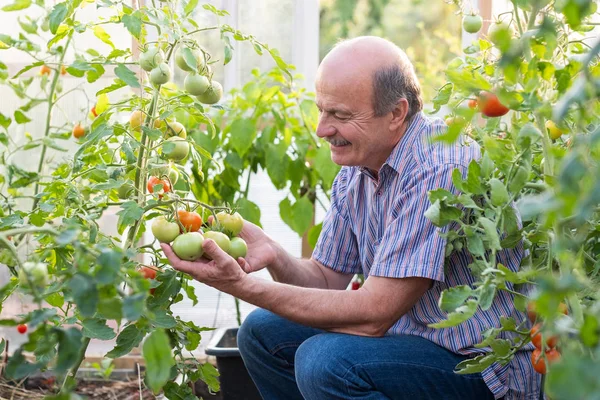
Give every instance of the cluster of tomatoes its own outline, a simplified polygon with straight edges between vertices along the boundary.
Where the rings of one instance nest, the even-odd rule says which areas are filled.
[[[243,227],[243,219],[240,214],[236,212],[232,214],[223,211],[216,214],[216,218],[212,219],[211,224],[206,224],[203,229],[203,219],[197,212],[180,209],[170,220],[164,216],[157,217],[152,223],[151,228],[153,234],[158,241],[164,243],[170,243],[175,254],[183,260],[194,261],[202,257],[210,259],[208,255],[204,253],[202,245],[205,239],[213,239],[220,248],[234,258],[243,257],[247,254],[247,243],[238,236]]]
[[[547,365],[554,363],[560,359],[560,353],[557,348],[558,342],[558,337],[554,335],[542,335],[543,326],[542,322],[538,322],[538,316],[536,312],[536,306],[534,302],[530,302],[527,308],[528,316],[530,320],[534,325],[530,331],[531,342],[534,344],[535,348],[531,356],[531,362],[535,371],[541,374],[546,374],[547,370]],[[568,314],[568,310],[565,304],[561,303],[559,307],[561,313],[566,315]]]

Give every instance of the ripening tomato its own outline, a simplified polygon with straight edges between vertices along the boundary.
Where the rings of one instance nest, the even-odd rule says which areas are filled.
[[[159,216],[152,222],[151,227],[152,232],[155,237],[159,242],[166,243],[170,243],[178,237],[180,233],[180,229],[179,225],[175,222],[171,222],[167,220],[164,216]]]
[[[558,139],[561,135],[562,136],[563,132],[553,121],[549,120],[547,120],[545,124],[545,126],[548,132],[549,137],[554,140]]]
[[[533,352],[531,356],[531,362],[533,366],[535,371],[543,375],[546,374],[547,370],[546,361],[548,361],[548,364],[552,364],[560,359],[560,353],[555,348],[545,352],[545,360],[542,354],[541,350],[536,348]]]
[[[145,279],[155,279],[157,274],[157,273],[156,269],[150,267],[144,266],[143,267],[139,269]]]
[[[531,328],[530,334],[531,340],[534,345],[537,349],[542,349],[542,334],[540,331],[542,328],[542,324],[538,323]],[[556,347],[558,340],[557,336],[546,335],[546,348],[549,349]]]
[[[226,233],[230,234],[232,236],[237,236],[242,231],[243,227],[243,219],[241,215],[237,212],[230,214],[222,211],[216,214],[217,220],[218,221],[212,220],[212,225],[215,226],[219,224],[222,226]]]
[[[504,115],[508,113],[509,109],[501,103],[496,95],[490,92],[483,91],[479,94],[478,101],[479,109],[485,116],[490,117],[499,117]]]
[[[91,110],[91,112],[93,116],[93,117],[97,117],[98,115],[97,110],[96,112],[96,108],[94,105]]]
[[[163,154],[169,159],[175,161],[181,161],[189,155],[190,147],[188,142],[184,139],[178,136],[170,137],[163,142],[163,144],[170,143],[166,146],[163,146]]]
[[[78,139],[84,136],[85,134],[85,129],[80,125],[82,124],[77,124],[73,127],[72,134],[73,136]]]
[[[51,71],[51,68],[46,65],[42,65],[40,68],[39,74],[42,75],[50,75]]]
[[[195,232],[199,230],[203,222],[201,217],[198,213],[194,212],[190,212],[185,210],[178,210],[177,212],[179,220],[185,229],[186,232]]]
[[[146,116],[146,114],[141,110],[136,110],[131,113],[129,121],[130,127],[130,129],[136,131],[140,130]]]
[[[20,334],[24,334],[26,333],[28,329],[27,325],[23,324],[19,324],[18,326],[17,324],[17,330]]]
[[[208,231],[204,233],[204,238],[214,240],[217,244],[223,251],[228,253],[230,249],[231,243],[229,237],[225,234],[221,232],[213,231]],[[207,254],[203,255],[207,258],[211,258],[206,255]]]
[[[176,136],[180,137],[185,139],[187,137],[187,133],[184,125],[177,121],[168,121],[166,125],[167,125],[167,127],[165,133],[165,138]]]
[[[161,198],[163,193],[166,193],[171,191],[171,187],[168,181],[168,180],[159,179],[159,178],[155,176],[151,176],[148,180],[147,187],[149,193],[154,193],[154,186],[158,185],[162,185],[162,189],[157,193]]]
[[[468,107],[472,109],[477,109],[478,105],[477,100],[475,99],[470,99],[468,102]]]

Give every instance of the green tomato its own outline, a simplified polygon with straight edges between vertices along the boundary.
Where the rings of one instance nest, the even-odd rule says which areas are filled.
[[[161,63],[151,70],[149,78],[151,83],[155,85],[161,85],[167,83],[171,78],[171,71],[169,66],[165,63]]]
[[[129,182],[126,182],[118,188],[118,197],[121,199],[128,199],[135,193],[135,189],[134,185]]]
[[[189,72],[202,71],[205,67],[204,55],[201,51],[197,49],[193,49],[186,47],[181,47],[176,53],[175,58],[175,62],[178,67],[183,70]],[[186,58],[184,53],[188,53],[188,59],[195,60],[196,62],[196,70],[186,62]]]
[[[41,26],[42,31],[46,32],[49,31],[49,18],[45,18],[42,23]]]
[[[241,257],[245,257],[247,253],[247,245],[245,241],[241,238],[239,237],[235,237],[231,239],[230,244],[230,248],[228,254],[232,257],[237,260],[237,258]]]
[[[168,176],[172,186],[174,186],[178,180],[180,175],[178,170],[173,166],[172,165],[169,169]]]
[[[194,261],[200,258],[203,254],[203,250],[202,245],[204,241],[204,237],[198,232],[190,232],[178,236],[173,242],[171,246],[176,255],[181,259],[189,261]]]
[[[213,231],[208,231],[204,233],[204,239],[210,239],[214,240],[221,249],[225,252],[229,253],[231,243],[229,237],[225,234],[221,232]],[[208,255],[204,254],[205,257],[211,259]]]
[[[178,136],[185,139],[187,137],[187,133],[185,128],[184,125],[179,122],[175,121],[168,121],[167,123],[167,127],[165,131],[165,137]]]
[[[179,225],[175,222],[169,222],[165,217],[161,216],[154,219],[151,226],[152,233],[159,242],[169,243],[176,239],[180,233],[180,229]]]
[[[223,89],[220,83],[216,81],[212,81],[210,87],[202,94],[196,97],[199,101],[205,104],[215,104],[219,102],[223,94]]]
[[[243,225],[243,218],[237,211],[233,214],[229,214],[223,211],[216,214],[218,222],[224,229],[228,233],[232,236],[237,236],[242,231]],[[217,225],[217,223],[213,218],[213,226]]]
[[[30,283],[37,287],[41,287],[45,286],[48,282],[48,271],[47,264],[39,262],[24,262],[18,272],[20,284],[27,287]]]
[[[164,143],[173,143],[175,146],[167,146],[166,149],[163,145],[163,153],[168,159],[176,161],[180,161],[187,157],[189,153],[189,144],[185,139],[175,136],[167,139]]]
[[[494,44],[498,44],[513,37],[514,31],[511,26],[507,23],[503,21],[497,21],[489,26],[487,35],[489,40]]]
[[[483,22],[483,20],[481,16],[472,14],[474,15],[466,15],[463,17],[462,24],[464,30],[469,33],[477,33],[481,29]]]
[[[140,67],[146,71],[150,71],[157,67],[160,64],[164,62],[165,56],[162,50],[157,47],[150,47],[149,49],[141,54],[139,61]]]
[[[201,95],[206,92],[210,85],[208,78],[206,76],[192,73],[186,76],[184,83],[184,87],[186,91],[192,95],[196,96]]]

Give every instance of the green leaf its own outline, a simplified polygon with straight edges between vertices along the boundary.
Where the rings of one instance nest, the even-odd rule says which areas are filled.
[[[231,144],[235,150],[239,153],[240,156],[244,156],[253,144],[257,134],[255,124],[252,120],[245,118],[241,119],[237,119],[230,125]]]
[[[43,323],[52,319],[57,315],[57,311],[54,309],[47,308],[43,309],[40,309],[32,311],[27,318],[29,327],[33,329],[34,328]]]
[[[455,369],[456,373],[461,374],[470,374],[479,373],[483,371],[493,364],[496,360],[496,356],[493,354],[483,354],[476,357],[465,360],[456,365]]]
[[[529,176],[529,170],[523,166],[521,164],[511,179],[508,186],[510,191],[514,194],[519,193],[524,186]]]
[[[455,311],[448,314],[447,319],[433,324],[429,324],[428,326],[436,329],[456,326],[467,320],[473,316],[477,309],[478,303],[475,299],[470,299],[462,306],[458,307]]]
[[[494,339],[490,344],[491,347],[497,357],[505,357],[510,353],[511,349],[511,343],[509,340],[505,339]]]
[[[492,305],[496,292],[496,285],[487,281],[484,285],[478,288],[479,296],[478,294],[480,308],[485,311],[489,309]]]
[[[171,353],[171,348],[167,334],[161,328],[152,332],[144,342],[143,349],[143,357],[146,363],[146,382],[155,394],[159,392],[162,387],[167,383],[170,377],[170,368],[176,364]]]
[[[189,384],[185,383],[180,385],[174,382],[170,381],[163,387],[165,397],[168,399],[179,400],[198,400],[198,397],[194,393],[192,389]]]
[[[517,136],[516,142],[518,147],[523,150],[530,148],[532,144],[536,143],[542,139],[542,134],[538,128],[531,123],[526,123],[520,130]]]
[[[436,200],[426,211],[423,215],[427,218],[437,227],[442,227],[453,221],[459,220],[462,215],[462,211],[457,208],[452,206],[448,206],[438,200]]]
[[[307,231],[311,224],[314,212],[314,208],[307,196],[303,196],[292,205],[289,199],[285,199],[280,202],[280,215],[283,221],[301,237]]]
[[[490,249],[501,250],[500,242],[498,232],[495,223],[487,218],[483,217],[479,217],[478,222],[483,228],[485,232],[485,237],[487,242]]]
[[[484,190],[481,183],[481,168],[477,161],[472,160],[469,165],[468,169],[467,178],[464,183],[464,187],[469,193],[476,194],[483,194]]]
[[[35,364],[28,362],[22,354],[23,348],[18,348],[9,359],[4,372],[8,378],[11,378],[16,380],[20,380],[35,373],[39,371],[42,365],[40,362]]]
[[[185,6],[184,10],[184,14],[187,16],[193,12],[196,8],[198,4],[198,0],[189,0],[189,1]]]
[[[482,208],[477,205],[471,196],[472,195],[466,194],[462,194],[458,196],[458,202],[459,202],[466,208],[479,210],[483,210]]]
[[[314,161],[313,167],[321,177],[323,181],[324,187],[327,190],[331,188],[333,182],[335,177],[341,168],[331,160],[331,154],[329,146],[325,145],[321,145],[317,151]]]
[[[139,293],[123,298],[123,314],[126,319],[130,321],[136,321],[141,317],[144,310],[144,307],[146,295],[143,293]]]
[[[83,344],[82,341],[82,333],[76,328],[73,327],[68,329],[54,328],[54,330],[58,336],[58,349],[57,354],[58,354],[55,368],[54,368],[57,374],[62,374],[68,371],[77,361],[80,350]]]
[[[509,194],[504,185],[498,178],[493,178],[489,180],[491,195],[491,203],[495,206],[502,206],[508,202],[509,198]]]
[[[205,382],[208,386],[210,390],[214,392],[218,392],[220,390],[220,386],[218,378],[219,377],[219,373],[215,367],[211,364],[207,362],[198,367],[198,378]]]
[[[245,219],[259,226],[263,226],[260,224],[261,212],[260,207],[253,202],[245,198],[241,198],[236,201],[235,208],[240,214]]]
[[[107,44],[112,48],[114,49],[115,47],[110,38],[110,35],[105,31],[103,27],[96,25],[93,30],[95,36],[103,42]]]
[[[109,340],[113,339],[117,335],[113,329],[106,325],[106,320],[97,318],[91,319],[86,319],[82,321],[83,328],[82,332],[85,337],[98,339],[103,340]]]
[[[24,113],[19,110],[16,110],[14,113],[14,117],[16,122],[19,124],[21,124],[26,123],[31,121]]]
[[[32,2],[31,0],[15,0],[12,4],[4,6],[1,11],[16,11],[25,9],[31,6]]]
[[[120,225],[127,226],[131,225],[140,219],[143,215],[144,209],[138,205],[136,201],[127,201],[121,205],[121,210],[116,213],[119,217],[118,224]]]
[[[450,99],[453,89],[453,84],[448,84],[443,86],[432,100],[434,108],[431,112],[436,114],[440,110],[443,105],[447,104]]]
[[[114,282],[118,275],[121,265],[121,259],[122,255],[116,250],[107,248],[101,250],[100,255],[97,260],[100,267],[96,274],[96,278],[99,284],[110,284]]]
[[[124,328],[122,332],[118,336],[116,340],[116,344],[115,348],[106,354],[106,357],[113,358],[117,358],[125,355],[131,352],[133,348],[139,345],[145,335],[145,332],[138,329],[136,325],[131,324]]]
[[[131,87],[135,88],[139,88],[140,84],[135,73],[128,68],[123,64],[119,64],[115,69],[115,74],[124,82]]]
[[[468,298],[474,295],[473,291],[470,286],[464,285],[459,285],[461,286],[452,287],[445,290],[441,293],[438,303],[441,310],[447,313],[454,312],[458,308],[463,305]]]
[[[122,22],[127,29],[135,38],[139,39],[140,37],[142,26],[142,21],[135,13],[130,15],[125,14],[122,18]]]
[[[78,308],[79,313],[84,317],[92,317],[96,312],[98,301],[98,292],[93,280],[89,276],[79,273],[70,280],[69,285],[74,301]]]
[[[61,307],[63,306],[65,301],[63,296],[59,293],[57,292],[49,295],[45,297],[46,302],[52,306],[55,307]]]
[[[59,3],[54,7],[49,16],[49,27],[52,34],[56,35],[59,25],[64,21],[66,17],[68,12],[68,8],[66,3]]]
[[[467,237],[467,248],[472,255],[477,256],[483,257],[485,253],[484,245],[482,240],[478,234],[468,234]]]

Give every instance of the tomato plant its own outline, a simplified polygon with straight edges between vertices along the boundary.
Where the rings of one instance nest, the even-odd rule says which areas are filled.
[[[586,398],[599,389],[595,376],[600,373],[600,368],[595,361],[599,353],[600,324],[599,291],[600,237],[595,229],[600,223],[597,170],[600,164],[599,97],[594,85],[600,75],[600,37],[593,33],[598,16],[592,1],[567,1],[560,2],[511,1],[508,10],[495,18],[488,30],[464,48],[465,55],[450,63],[446,72],[447,84],[440,88],[434,102],[434,112],[447,105],[449,117],[462,116],[466,122],[450,125],[438,141],[451,143],[457,140],[475,141],[481,146],[482,158],[469,164],[466,174],[454,170],[453,181],[460,193],[456,195],[440,190],[429,192],[431,206],[426,215],[437,227],[454,227],[443,234],[447,242],[447,257],[462,251],[472,258],[471,270],[477,280],[473,285],[448,289],[441,295],[440,306],[447,314],[447,320],[434,326],[439,328],[455,326],[481,310],[485,311],[497,293],[508,294],[521,314],[503,318],[499,326],[490,327],[482,332],[482,354],[458,365],[457,370],[463,373],[479,373],[495,362],[505,365],[517,352],[532,352],[531,362],[536,371],[547,375],[542,386],[548,397],[557,399]],[[510,271],[497,256],[503,248],[523,248],[520,270]],[[479,118],[479,112],[489,118]]]
[[[198,348],[204,328],[173,314],[171,307],[187,297],[195,304],[198,300],[189,278],[166,265],[157,242],[172,242],[174,250],[183,258],[192,260],[202,256],[203,237],[199,232],[181,233],[176,210],[195,209],[202,216],[224,211],[254,217],[252,206],[231,199],[231,193],[224,189],[223,197],[206,199],[203,191],[215,192],[211,179],[221,170],[219,165],[204,162],[216,150],[203,137],[216,139],[223,113],[231,113],[233,119],[240,118],[235,107],[222,107],[216,103],[230,101],[212,72],[211,64],[229,62],[233,55],[231,41],[248,41],[258,54],[268,54],[278,65],[273,75],[281,76],[280,85],[295,86],[289,67],[274,49],[220,21],[226,13],[208,4],[197,8],[198,2],[186,0],[183,13],[173,1],[147,3],[139,8],[137,2],[65,0],[55,3],[39,17],[22,19],[22,32],[0,34],[1,49],[20,52],[31,59],[19,72],[0,62],[0,83],[5,91],[13,91],[19,100],[16,111],[0,110],[0,194],[0,260],[13,277],[0,288],[0,305],[17,292],[31,297],[35,308],[14,319],[1,319],[0,324],[10,327],[26,324],[29,333],[23,346],[14,349],[3,371],[8,378],[18,380],[47,369],[56,375],[61,398],[68,398],[76,385],[75,377],[91,340],[115,341],[106,358],[124,357],[140,345],[145,362],[144,385],[168,398],[193,398],[189,384],[202,378],[216,392],[218,385],[215,368],[187,355]],[[218,60],[202,48],[202,31],[217,30],[222,38],[226,56]],[[76,93],[85,94],[73,102],[81,113],[78,124],[60,124],[62,100]],[[37,15],[42,1],[14,1],[2,10]],[[138,48],[121,47],[105,27],[109,25],[129,33]],[[112,207],[117,209],[116,235],[106,233],[98,222]],[[174,72],[169,66],[175,56],[175,67],[191,74],[187,87],[179,88],[171,81]],[[22,143],[14,139],[20,126],[34,120],[42,121],[42,129],[25,136]],[[101,46],[81,49],[81,37],[88,34],[111,49],[103,55]],[[199,27],[197,12],[209,13],[219,20],[216,26]],[[81,8],[102,7],[103,19],[82,18]],[[91,86],[109,71],[115,76],[106,87]],[[75,88],[61,93],[63,75],[77,81]],[[261,100],[253,102],[263,116],[271,105]],[[150,220],[155,241],[144,234]],[[41,44],[31,39],[43,33],[48,39]],[[140,258],[150,258],[152,267],[140,265]],[[288,111],[282,107],[275,112],[287,119]],[[41,88],[35,98],[28,94],[35,86]],[[300,108],[287,105],[290,115]],[[218,151],[227,151],[224,144],[218,144]],[[227,146],[239,146],[234,139]],[[22,159],[36,160],[24,165]],[[79,136],[76,144],[70,137]]]

